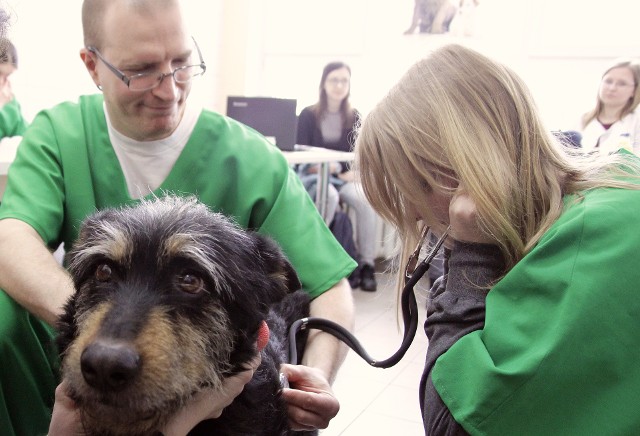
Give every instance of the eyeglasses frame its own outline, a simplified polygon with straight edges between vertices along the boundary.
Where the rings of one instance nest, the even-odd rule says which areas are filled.
[[[142,73],[129,76],[116,67],[104,58],[103,56],[95,46],[87,46],[86,49],[97,56],[107,67],[111,71],[130,89],[130,84],[131,80],[137,77],[148,76],[154,73]],[[155,88],[161,84],[165,77],[172,76],[176,83],[187,83],[177,81],[175,77],[175,72],[188,68],[198,66],[202,68],[202,72],[193,76],[202,75],[206,72],[206,66],[200,49],[194,37],[191,37],[194,43],[200,60],[199,64],[186,65],[179,67],[168,73],[160,73],[160,74],[156,83],[153,87],[139,90],[131,90],[134,91],[147,91]]]

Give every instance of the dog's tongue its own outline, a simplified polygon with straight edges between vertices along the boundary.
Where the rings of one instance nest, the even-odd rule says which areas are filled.
[[[257,340],[257,345],[258,351],[259,351],[263,350],[266,346],[269,340],[270,332],[268,326],[264,320],[263,320],[260,327],[259,328]]]

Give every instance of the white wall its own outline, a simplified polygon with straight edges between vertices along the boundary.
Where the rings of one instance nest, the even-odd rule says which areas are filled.
[[[479,0],[474,37],[464,37],[455,32],[445,35],[403,35],[411,20],[413,0],[326,0],[319,2],[304,0],[264,0],[262,10],[253,9],[252,13],[263,15],[262,26],[253,28],[251,37],[263,42],[261,51],[256,51],[253,56],[261,59],[261,76],[254,82],[247,85],[247,93],[298,98],[300,108],[317,100],[317,89],[322,67],[328,60],[341,59],[349,62],[353,69],[352,102],[365,114],[412,63],[440,45],[455,42],[470,46],[506,63],[524,77],[534,94],[550,129],[571,128],[582,113],[595,104],[596,91],[603,70],[613,58],[621,56],[640,56],[640,41],[637,23],[640,3],[629,0],[609,0],[605,8],[601,4],[579,0]]]
[[[195,82],[192,97],[207,107],[224,113],[227,95],[236,94],[298,98],[299,108],[315,102],[321,70],[326,62],[336,59],[346,60],[353,68],[352,101],[365,114],[411,64],[437,46],[454,41],[474,47],[510,65],[524,77],[531,88],[551,129],[567,128],[594,103],[596,90],[602,71],[611,59],[620,56],[640,56],[640,38],[636,22],[640,11],[640,3],[630,0],[608,0],[607,5],[579,0],[480,0],[475,37],[469,38],[446,35],[402,35],[411,18],[413,0],[184,0],[185,9],[208,66],[207,74]],[[14,18],[10,32],[19,52],[21,69],[15,74],[14,89],[28,119],[40,109],[85,93],[97,92],[79,58],[78,52],[82,44],[80,17],[81,0],[0,0],[12,11]]]

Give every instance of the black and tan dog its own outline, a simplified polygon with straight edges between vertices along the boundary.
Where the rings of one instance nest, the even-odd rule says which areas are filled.
[[[80,407],[83,424],[90,435],[151,435],[165,423],[166,419],[203,388],[219,388],[225,377],[241,371],[257,352],[256,340],[263,320],[270,326],[271,339],[262,353],[262,363],[241,395],[225,410],[220,418],[202,423],[191,433],[225,435],[273,435],[294,434],[287,430],[286,409],[281,397],[278,368],[287,355],[286,329],[294,320],[308,315],[309,299],[299,288],[300,283],[292,267],[276,244],[268,238],[244,230],[195,200],[169,196],[136,206],[102,211],[88,218],[81,228],[79,240],[70,254],[70,269],[77,291],[67,304],[65,314],[61,317],[58,344],[61,350],[63,377],[68,383],[70,395]]]

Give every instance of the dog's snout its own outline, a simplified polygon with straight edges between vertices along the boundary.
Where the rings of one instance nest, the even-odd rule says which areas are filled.
[[[86,347],[81,355],[81,369],[84,379],[91,386],[102,391],[123,389],[139,374],[141,361],[140,356],[133,346],[127,343],[117,342],[96,341]]]

